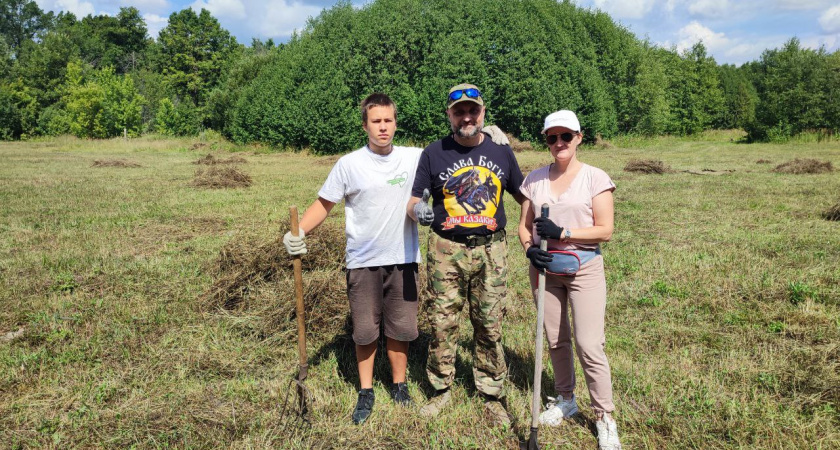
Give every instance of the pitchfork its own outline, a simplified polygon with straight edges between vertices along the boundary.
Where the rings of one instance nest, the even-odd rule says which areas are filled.
[[[285,425],[309,426],[311,409],[313,398],[311,393],[304,383],[308,374],[308,369],[306,343],[304,313],[301,255],[292,256],[294,276],[295,289],[299,360],[299,370],[297,378],[290,381],[281,410],[281,417]],[[290,215],[291,235],[299,236],[298,210],[296,206],[290,206]],[[289,402],[292,389],[297,392],[296,401]]]

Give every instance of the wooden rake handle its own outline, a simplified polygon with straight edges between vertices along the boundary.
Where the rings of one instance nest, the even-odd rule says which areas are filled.
[[[300,255],[295,255],[292,257],[294,276],[296,307],[296,313],[298,337],[299,363],[300,370],[298,376],[299,382],[306,379],[308,371],[306,341],[302,273],[302,264]],[[300,236],[297,206],[290,206],[290,229],[292,236]]]

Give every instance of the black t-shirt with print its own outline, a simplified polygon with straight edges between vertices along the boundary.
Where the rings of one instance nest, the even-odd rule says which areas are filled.
[[[506,145],[500,146],[487,139],[475,147],[466,147],[457,143],[451,135],[428,145],[421,155],[412,191],[413,196],[422,197],[424,189],[429,189],[432,196],[435,219],[431,226],[434,232],[447,239],[454,236],[489,235],[506,227],[506,217],[503,201],[503,189],[516,195],[523,181],[523,176],[511,148]]]

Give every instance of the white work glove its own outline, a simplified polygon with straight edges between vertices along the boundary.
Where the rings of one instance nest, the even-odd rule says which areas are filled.
[[[420,202],[419,202],[414,205],[414,212],[418,222],[420,225],[427,226],[431,225],[434,219],[434,213],[432,207],[427,203],[430,196],[430,193],[428,189],[424,189],[423,195]]]
[[[494,143],[498,145],[509,145],[509,141],[507,137],[503,131],[494,125],[484,127],[481,131],[489,136]]]
[[[288,253],[293,256],[302,255],[307,253],[307,249],[304,240],[305,234],[303,230],[299,230],[299,236],[293,236],[290,231],[285,234],[283,238],[283,243]]]

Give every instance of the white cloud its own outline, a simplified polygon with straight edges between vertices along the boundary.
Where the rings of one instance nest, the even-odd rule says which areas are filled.
[[[657,0],[594,0],[594,4],[597,8],[602,10],[619,19],[640,19],[646,16],[651,11]]]
[[[757,10],[773,10],[777,9],[790,10],[816,10],[824,8],[835,3],[834,0],[763,0],[755,4]]]
[[[244,19],[247,17],[244,4],[239,0],[197,0],[189,6],[197,12],[200,12],[201,9],[207,9],[213,16],[221,21],[223,19]]]
[[[91,2],[78,0],[40,0],[36,2],[41,9],[45,11],[53,11],[55,12],[64,11],[73,13],[76,17],[80,19],[88,15],[94,15],[96,14],[94,6]]]
[[[731,45],[731,40],[726,37],[724,33],[717,33],[695,21],[692,22],[680,29],[678,32],[679,41],[677,43],[677,50],[682,51],[688,49],[701,40],[710,54],[724,50]]]
[[[803,48],[808,48],[816,50],[820,48],[820,47],[824,47],[827,51],[831,52],[837,43],[838,45],[838,38],[840,38],[840,35],[829,35],[827,36],[814,36],[802,39],[800,43]]]
[[[155,14],[143,14],[143,18],[146,24],[149,36],[155,39],[157,39],[159,33],[163,28],[167,26],[168,22],[168,17],[162,17]]]
[[[818,21],[823,30],[829,33],[836,33],[840,32],[840,5],[836,5],[823,12]]]
[[[282,38],[289,37],[297,29],[301,29],[305,26],[307,18],[319,15],[323,8],[298,2],[289,3],[284,0],[272,0],[265,2],[254,2],[249,12],[251,29],[256,31],[263,38]]]
[[[724,17],[730,8],[728,0],[701,0],[690,2],[688,6],[689,13],[693,16],[696,16],[708,18],[713,18]]]
[[[120,6],[127,7],[131,6],[137,8],[139,11],[147,13],[164,13],[170,10],[171,6],[168,0],[120,0]]]

